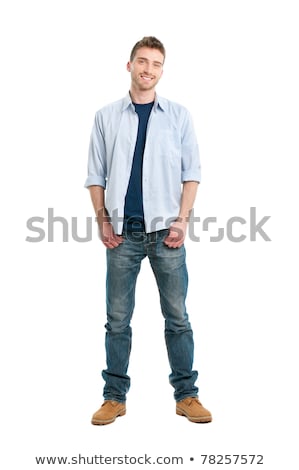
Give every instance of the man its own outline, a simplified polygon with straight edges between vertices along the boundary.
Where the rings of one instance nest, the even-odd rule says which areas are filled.
[[[131,347],[131,328],[130,323],[134,308],[135,286],[142,259],[148,256],[159,290],[161,307],[165,322],[165,338],[171,371],[169,378],[174,390],[177,415],[186,416],[191,422],[208,422],[212,420],[211,413],[202,406],[197,397],[198,389],[195,385],[198,373],[192,369],[194,348],[192,331],[185,306],[188,278],[186,266],[184,241],[186,234],[189,213],[193,206],[200,177],[200,167],[197,143],[189,113],[184,107],[156,95],[155,88],[162,76],[165,53],[164,45],[154,37],[145,37],[133,47],[127,69],[131,75],[130,93],[124,98],[105,107],[96,113],[89,150],[88,176],[85,186],[89,188],[93,205],[97,216],[100,237],[107,250],[107,270],[106,293],[107,317],[105,341],[107,368],[101,373],[105,381],[103,406],[92,416],[92,423],[96,425],[108,424],[126,413],[126,395],[130,386],[130,379],[127,372]]]

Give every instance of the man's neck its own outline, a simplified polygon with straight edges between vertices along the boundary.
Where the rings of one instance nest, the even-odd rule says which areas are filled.
[[[133,102],[137,104],[144,104],[152,102],[155,100],[155,90],[141,91],[137,91],[131,88],[130,90],[130,94],[132,101]]]

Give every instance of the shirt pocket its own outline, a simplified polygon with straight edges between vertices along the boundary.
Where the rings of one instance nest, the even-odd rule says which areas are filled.
[[[179,134],[174,129],[161,129],[157,138],[157,143],[158,153],[172,166],[176,167],[181,165],[181,144]]]

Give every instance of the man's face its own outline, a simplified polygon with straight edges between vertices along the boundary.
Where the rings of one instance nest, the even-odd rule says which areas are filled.
[[[141,91],[145,91],[153,89],[156,85],[161,77],[163,72],[163,68],[164,56],[158,49],[154,49],[146,47],[141,47],[143,48],[138,49],[134,58],[132,62],[128,62],[127,69],[131,74],[132,85],[136,90]]]

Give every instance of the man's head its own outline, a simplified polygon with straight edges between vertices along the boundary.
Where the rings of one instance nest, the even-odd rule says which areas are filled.
[[[163,66],[165,58],[165,49],[162,43],[156,38],[152,36],[145,37],[136,43],[131,52],[130,59],[127,65],[127,70],[131,73],[132,87],[137,91],[147,91],[155,88],[155,87],[162,75],[163,71]]]
[[[152,36],[146,36],[135,44],[131,52],[130,58],[130,62],[133,62],[134,59],[138,50],[139,49],[144,47],[152,49],[156,49],[160,51],[160,52],[163,56],[163,63],[164,63],[166,52],[165,54],[165,49],[163,45],[156,37]]]

